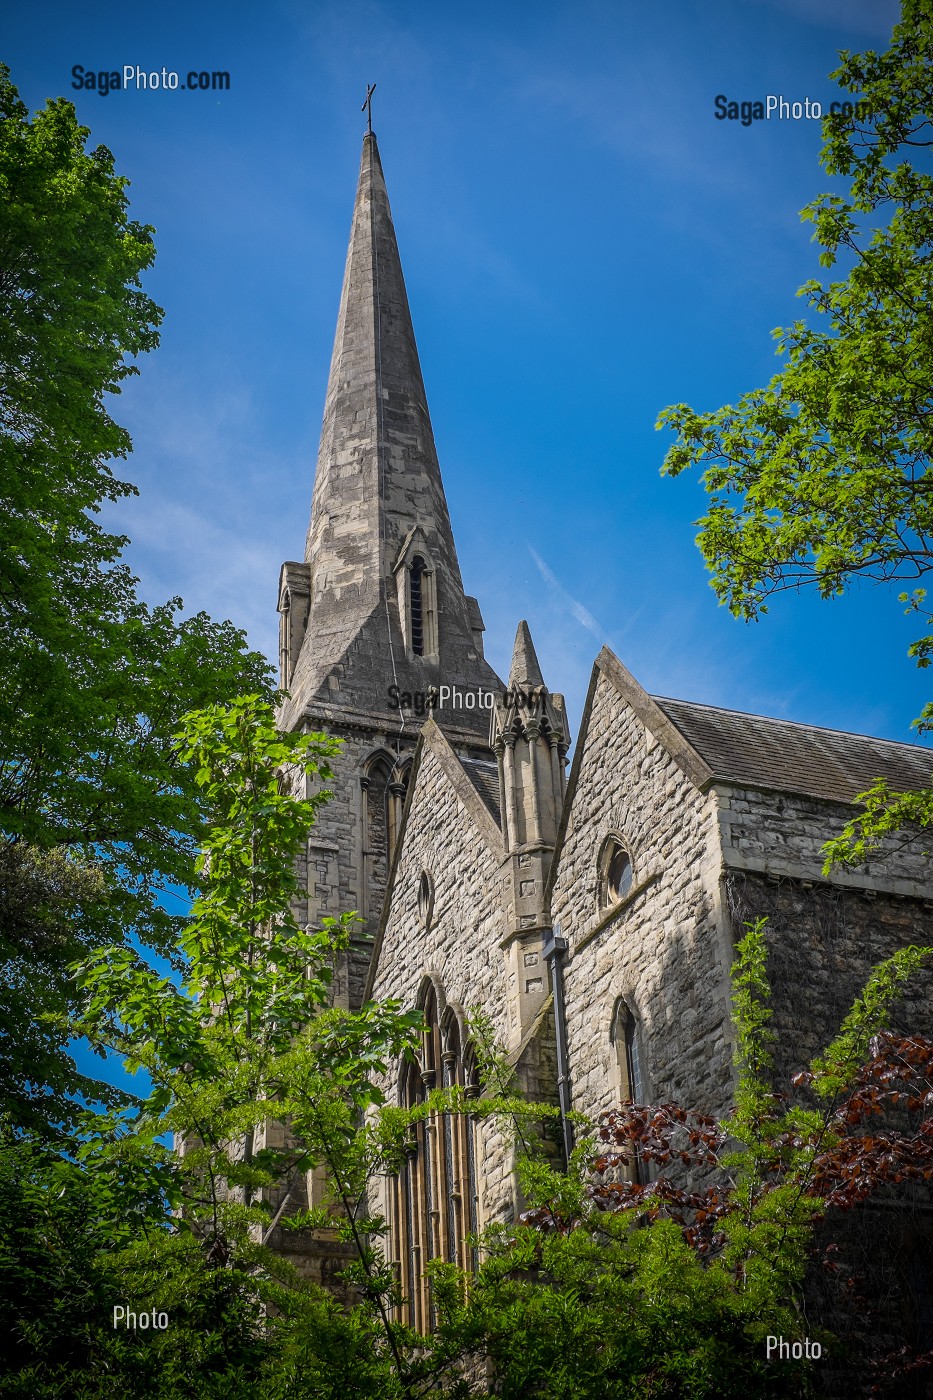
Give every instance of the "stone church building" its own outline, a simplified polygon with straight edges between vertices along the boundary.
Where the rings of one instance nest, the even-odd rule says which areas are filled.
[[[919,839],[872,859],[870,867],[822,876],[820,846],[851,815],[853,798],[881,774],[902,790],[929,785],[933,758],[926,748],[649,695],[607,647],[596,657],[579,733],[570,735],[562,697],[542,674],[528,626],[519,621],[509,677],[499,678],[484,657],[482,610],[461,579],[377,143],[370,132],[364,142],[329,380],[305,558],[282,566],[278,603],[284,727],[328,731],[344,741],[328,803],[308,841],[305,921],[354,909],[362,916],[338,993],[351,1005],[390,995],[423,1010],[427,1026],[420,1065],[390,1075],[389,1098],[412,1105],[436,1084],[480,1089],[467,1016],[482,1007],[526,1092],[593,1114],[624,1099],[680,1102],[714,1115],[726,1112],[734,1086],[728,973],[745,921],[767,914],[779,1074],[790,1074],[827,1042],[874,964],[903,944],[933,941],[933,867]],[[508,1143],[496,1127],[458,1115],[437,1115],[417,1131],[405,1172],[385,1185],[380,1206],[390,1223],[389,1245],[418,1326],[429,1322],[422,1266],[433,1256],[469,1263],[468,1234],[521,1208]],[[925,988],[917,987],[903,1015],[916,1030],[929,1023]],[[919,1245],[904,1234],[905,1259]]]

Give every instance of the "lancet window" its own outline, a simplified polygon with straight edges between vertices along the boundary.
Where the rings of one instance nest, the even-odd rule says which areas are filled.
[[[367,759],[361,774],[362,857],[363,867],[361,912],[365,918],[377,909],[388,878],[388,871],[398,839],[411,765],[410,754],[397,759],[384,750],[378,750]]]
[[[433,1324],[425,1268],[430,1259],[441,1259],[464,1268],[476,1267],[475,1253],[467,1238],[477,1230],[476,1162],[472,1119],[467,1113],[434,1111],[421,1117],[411,1126],[404,1166],[394,1182],[392,1206],[392,1241],[410,1325],[426,1332]],[[444,1007],[442,990],[432,980],[426,985],[421,1000],[425,1023],[418,1063],[405,1065],[400,1085],[400,1101],[404,1107],[417,1108],[435,1088],[461,1087],[467,1100],[478,1094],[477,1066],[457,1015],[451,1007]]]
[[[411,633],[412,650],[417,655],[424,655],[424,639],[423,578],[426,570],[424,560],[419,556],[415,556],[410,567]]]
[[[616,1006],[612,1027],[612,1036],[618,1073],[617,1088],[622,1103],[644,1104],[647,1094],[641,1031],[638,1019],[624,998],[620,998]],[[644,1182],[644,1165],[635,1153],[627,1174],[629,1179],[635,1182]]]
[[[437,602],[434,572],[422,554],[414,554],[407,568],[407,636],[408,644],[413,655],[429,657],[436,655],[438,648],[437,619]]]

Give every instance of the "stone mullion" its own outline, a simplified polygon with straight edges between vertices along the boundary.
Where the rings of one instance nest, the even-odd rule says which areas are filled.
[[[455,1193],[459,1184],[455,1175],[455,1171],[452,1116],[448,1111],[442,1115],[443,1123],[447,1216],[447,1259],[454,1264],[458,1262],[458,1240]],[[443,1054],[443,1086],[449,1089],[454,1081],[454,1056],[450,1051]]]
[[[388,814],[388,829],[387,860],[391,861],[397,841],[400,827],[405,789],[404,783],[394,782],[389,785]]]
[[[471,1113],[463,1116],[466,1151],[468,1205],[467,1220],[469,1233],[475,1235],[478,1229],[474,1121]],[[479,1268],[479,1251],[474,1245],[471,1249],[471,1266],[474,1273]],[[469,1100],[476,1097],[479,1091],[474,1083],[466,1088],[466,1095]]]
[[[434,1202],[439,1198],[437,1188],[441,1184],[435,1182],[436,1157],[435,1143],[436,1129],[436,1112],[432,1112],[423,1122],[424,1162],[423,1176],[426,1225],[425,1243],[426,1247],[426,1261],[440,1255],[437,1224],[438,1212]],[[422,1080],[426,1094],[435,1088],[436,1076],[434,1069],[423,1069]]]
[[[417,1147],[416,1142],[406,1150],[405,1163],[403,1175],[404,1216],[405,1234],[403,1259],[405,1274],[402,1291],[407,1299],[410,1323],[413,1327],[417,1327],[417,1279],[415,1263],[415,1231],[414,1186],[415,1163],[417,1159]]]
[[[426,1263],[433,1257],[433,1206],[431,1134],[429,1120],[424,1120],[420,1126],[420,1162],[418,1203],[420,1208],[419,1252],[421,1257],[415,1260],[419,1305],[419,1326],[425,1331],[429,1317],[429,1295],[425,1270]]]

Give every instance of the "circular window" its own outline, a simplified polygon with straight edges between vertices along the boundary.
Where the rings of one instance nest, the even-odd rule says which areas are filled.
[[[633,870],[631,860],[627,851],[618,839],[609,837],[603,848],[600,861],[600,902],[605,909],[621,901],[631,888],[633,881]]]
[[[421,920],[425,927],[429,926],[433,914],[434,896],[433,882],[428,872],[423,871],[419,880],[418,893],[418,909]]]

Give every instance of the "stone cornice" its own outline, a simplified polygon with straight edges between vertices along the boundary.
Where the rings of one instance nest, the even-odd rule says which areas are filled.
[[[867,875],[856,870],[840,869],[828,877],[823,875],[821,866],[775,856],[762,857],[745,855],[730,845],[723,843],[723,874],[732,872],[761,875],[776,882],[787,879],[812,887],[848,891],[872,898],[879,894],[920,901],[929,906],[933,904],[933,883],[927,884],[908,879],[879,875]]]
[[[401,727],[398,711],[394,715],[353,711],[337,706],[331,707],[317,703],[302,710],[299,718],[311,728],[342,729],[363,733],[381,732],[394,739],[407,739],[415,743],[426,721],[420,717],[406,716],[406,725]],[[452,727],[441,730],[449,742],[480,751],[486,754],[490,752],[488,743],[474,730],[456,729]]]

